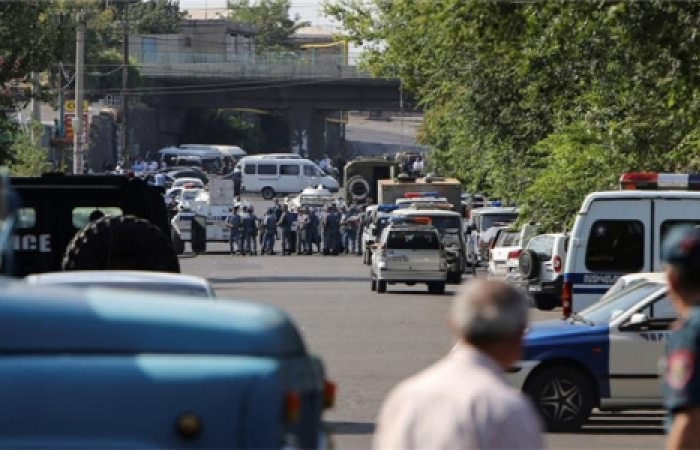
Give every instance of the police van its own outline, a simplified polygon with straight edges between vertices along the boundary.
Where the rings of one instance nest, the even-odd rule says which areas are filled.
[[[678,317],[668,296],[667,280],[663,273],[648,273],[597,303],[565,320],[542,321],[531,324],[524,336],[522,358],[507,371],[506,379],[512,386],[521,390],[531,398],[550,431],[575,431],[585,424],[594,408],[604,411],[656,409],[662,407],[662,393],[658,367],[659,359],[663,354],[672,324]]]
[[[700,190],[700,175],[653,173],[624,173],[619,180],[622,190],[592,193],[585,198],[577,216],[571,235],[562,291],[562,312],[566,317],[595,303],[621,276],[629,273],[659,271],[662,265],[660,257],[663,239],[672,227],[680,225],[700,225],[700,192],[691,192]]]
[[[337,180],[326,173],[310,160],[304,159],[274,159],[247,157],[241,160],[236,167],[242,171],[242,189],[246,192],[260,192],[263,198],[269,200],[280,194],[298,193],[310,186],[320,186],[332,192],[338,192],[339,184]]]

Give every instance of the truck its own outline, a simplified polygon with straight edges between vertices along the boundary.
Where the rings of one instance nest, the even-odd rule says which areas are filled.
[[[461,203],[462,186],[458,179],[453,178],[435,177],[429,175],[423,178],[417,178],[405,176],[399,176],[394,179],[390,179],[378,180],[377,184],[378,198],[378,204],[391,204],[395,203],[397,199],[416,197],[445,197],[451,205],[453,210],[461,213],[462,208]]]
[[[384,158],[376,157],[360,157],[346,164],[344,168],[344,174],[346,198],[346,204],[352,204],[357,203],[378,204],[378,192],[376,188],[378,180],[392,179],[400,174],[400,166],[398,162]]]
[[[18,218],[12,240],[14,250],[11,276],[22,277],[32,274],[64,270],[128,269],[135,270],[151,270],[180,273],[179,261],[173,247],[163,188],[151,186],[139,178],[120,175],[65,175],[61,173],[48,173],[39,177],[13,177],[10,181],[21,205],[17,212]]]
[[[8,427],[0,437],[1,448],[116,448],[139,447],[166,448],[326,448],[330,443],[322,415],[335,401],[336,386],[327,379],[322,361],[308,351],[298,328],[283,310],[268,305],[237,300],[206,299],[183,296],[93,288],[35,286],[5,276],[0,294],[0,346],[5,355],[0,362],[0,399],[4,406],[0,418]],[[14,252],[12,230],[29,216],[20,217],[21,199],[9,189],[7,178],[0,176],[0,252],[5,256],[2,269],[8,274]]]

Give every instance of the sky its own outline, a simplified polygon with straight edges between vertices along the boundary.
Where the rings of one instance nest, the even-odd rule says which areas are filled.
[[[292,16],[298,13],[303,20],[310,22],[315,26],[328,26],[332,24],[330,20],[324,17],[320,10],[320,5],[323,0],[292,0],[293,6],[291,10]],[[227,0],[180,0],[180,5],[182,9],[197,10],[203,10],[209,8],[222,8],[226,6]]]

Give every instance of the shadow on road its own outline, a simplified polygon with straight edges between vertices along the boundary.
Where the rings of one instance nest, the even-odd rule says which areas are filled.
[[[630,413],[599,413],[592,415],[586,425],[576,434],[623,435],[664,435],[664,416],[663,412],[640,414]]]
[[[220,277],[212,277],[208,279],[209,282],[214,283],[279,283],[290,282],[294,283],[315,282],[365,282],[369,283],[368,277],[364,276],[251,276],[247,277],[228,277],[224,278]]]
[[[332,435],[369,435],[374,433],[375,429],[375,424],[366,422],[327,422],[328,429]]]
[[[422,296],[429,295],[438,295],[436,294],[430,294],[427,290],[427,288],[421,290],[387,290],[386,295],[424,295]],[[455,294],[455,292],[446,290],[441,296],[451,296]]]

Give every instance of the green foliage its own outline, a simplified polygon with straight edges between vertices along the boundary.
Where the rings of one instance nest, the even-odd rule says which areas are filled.
[[[179,22],[186,17],[186,12],[180,10],[180,4],[178,0],[149,0],[132,6],[129,13],[136,27],[136,32],[142,34],[170,34],[179,32]]]
[[[290,18],[291,0],[228,0],[229,19],[237,22],[255,25],[257,32],[255,38],[256,50],[260,52],[293,49],[294,46],[290,39],[299,28],[309,26],[309,22],[302,22],[299,15]]]
[[[9,163],[9,171],[12,176],[39,176],[46,170],[47,164],[47,154],[45,149],[41,145],[44,129],[43,125],[38,122],[32,122],[26,127],[21,129],[12,145],[12,158]]]
[[[237,145],[249,151],[257,151],[260,146],[261,136],[256,126],[245,120],[244,116],[237,112],[223,109],[207,110],[189,109],[185,121],[187,125],[181,138],[183,143],[190,143],[220,145]]]
[[[700,61],[696,56],[700,51],[700,4],[692,2],[613,2],[605,1],[514,3],[461,1],[419,2],[412,0],[342,0],[325,5],[326,12],[344,24],[351,40],[368,48],[362,63],[379,76],[399,76],[407,89],[412,90],[427,111],[419,139],[431,147],[431,164],[444,173],[458,177],[473,191],[522,203],[527,216],[557,230],[571,220],[585,195],[594,190],[614,188],[622,170],[687,170],[700,168]]]

